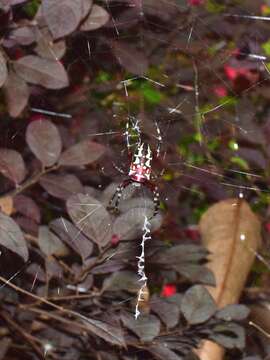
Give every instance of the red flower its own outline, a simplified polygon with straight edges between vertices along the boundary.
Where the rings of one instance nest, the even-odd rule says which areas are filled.
[[[177,290],[175,285],[171,284],[166,284],[165,286],[164,284],[161,294],[164,297],[169,297],[173,296],[176,292]]]
[[[204,0],[188,0],[188,4],[191,6],[198,6],[204,4]]]
[[[216,95],[220,98],[227,96],[228,93],[226,88],[223,86],[215,86],[213,90],[215,94]]]
[[[118,235],[114,234],[113,236],[112,234],[111,242],[112,246],[116,246],[119,242],[120,240]]]

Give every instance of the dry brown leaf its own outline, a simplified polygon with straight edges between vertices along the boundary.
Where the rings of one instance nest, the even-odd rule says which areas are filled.
[[[13,198],[9,196],[5,197],[0,199],[0,209],[3,213],[7,215],[11,215],[13,210]]]
[[[199,224],[203,244],[211,253],[208,266],[214,273],[216,280],[217,286],[208,288],[220,309],[226,305],[237,303],[244,287],[258,247],[261,241],[261,224],[258,218],[252,211],[247,202],[241,199],[227,199],[216,204],[209,208],[207,212],[203,215]],[[199,351],[200,360],[221,360],[223,357],[223,349],[219,346],[207,340]]]

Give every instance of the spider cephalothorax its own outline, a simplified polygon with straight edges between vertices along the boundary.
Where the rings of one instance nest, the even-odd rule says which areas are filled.
[[[140,129],[138,125],[138,120],[131,129],[135,132],[138,139],[137,143],[135,143],[135,150],[132,154],[131,149],[134,145],[131,144],[130,139],[133,135],[130,134],[130,126],[129,121],[126,126],[126,131],[124,134],[126,137],[127,147],[129,152],[132,156],[132,158],[129,169],[128,178],[121,183],[118,187],[111,200],[109,204],[108,209],[118,213],[118,206],[124,189],[131,184],[135,184],[137,186],[146,186],[153,193],[154,199],[154,208],[153,217],[157,214],[159,206],[159,197],[158,188],[151,182],[152,162],[153,156],[152,151],[149,145],[141,141],[141,134]],[[161,136],[160,131],[156,124],[158,143],[156,153],[157,158],[160,153]]]

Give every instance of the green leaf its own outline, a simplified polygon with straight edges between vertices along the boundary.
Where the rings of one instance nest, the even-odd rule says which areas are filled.
[[[270,40],[268,40],[268,41],[262,44],[262,47],[266,55],[270,56]]]

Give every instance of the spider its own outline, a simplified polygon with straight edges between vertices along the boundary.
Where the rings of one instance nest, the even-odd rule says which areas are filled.
[[[108,205],[108,209],[113,212],[119,212],[118,206],[120,201],[123,194],[123,190],[130,185],[133,184],[138,187],[143,186],[147,188],[151,191],[153,195],[154,209],[153,213],[152,218],[158,213],[159,206],[160,204],[158,188],[151,180],[153,154],[151,149],[149,145],[141,141],[141,131],[138,125],[139,121],[140,120],[136,120],[132,127],[132,131],[136,133],[136,135],[131,135],[131,129],[130,122],[127,122],[126,126],[126,130],[124,134],[126,136],[126,140],[128,151],[132,158],[131,162],[129,167],[128,178],[123,181],[117,188]],[[161,143],[162,139],[161,135],[160,130],[156,123],[157,138],[158,142],[156,152],[156,156],[159,157],[160,153]],[[139,139],[135,144],[135,150],[133,154],[131,150],[132,145],[129,139],[135,136]]]

